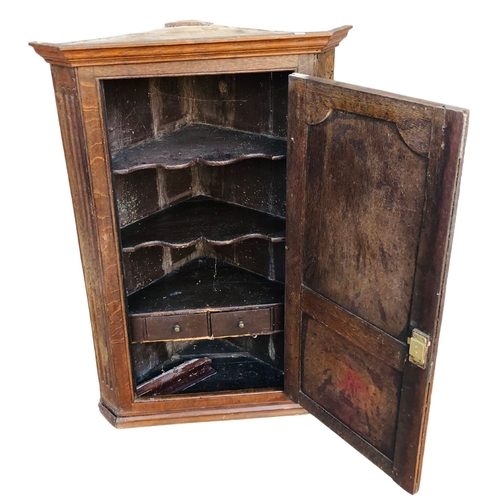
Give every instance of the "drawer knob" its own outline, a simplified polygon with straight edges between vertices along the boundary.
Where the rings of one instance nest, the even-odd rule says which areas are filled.
[[[245,326],[244,322],[241,319],[238,323],[238,327],[241,329],[243,329]]]
[[[175,324],[173,328],[174,332],[179,333],[181,330],[181,328],[179,324]]]

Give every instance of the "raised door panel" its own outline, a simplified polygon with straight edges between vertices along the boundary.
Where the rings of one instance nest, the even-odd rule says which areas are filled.
[[[356,447],[410,492],[418,490],[425,432],[449,253],[467,116],[464,110],[300,75],[292,75],[290,81],[287,224],[286,361],[286,393]],[[424,367],[409,361],[407,342],[414,331],[425,334],[423,350],[428,350]]]

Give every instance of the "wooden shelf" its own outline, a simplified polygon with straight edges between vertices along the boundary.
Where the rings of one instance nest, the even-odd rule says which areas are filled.
[[[158,313],[158,312],[213,311],[225,309],[235,309],[245,307],[282,304],[284,299],[284,284],[272,281],[240,268],[216,260],[212,258],[201,258],[190,262],[143,289],[132,294],[128,298],[128,308],[131,315]]]
[[[273,160],[285,159],[287,148],[287,143],[285,139],[244,132],[207,125],[195,124],[164,135],[156,139],[150,140],[119,152],[112,157],[112,167],[115,174],[126,174],[137,170],[160,167],[167,169],[174,169],[185,168],[198,163],[214,166],[231,164],[248,158],[265,158]]]
[[[121,232],[123,252],[132,252],[140,248],[154,246],[164,246],[172,248],[184,248],[203,240],[213,245],[224,245],[252,238],[264,239],[273,242],[285,241],[285,219],[255,210],[200,196],[169,208],[123,228]]]

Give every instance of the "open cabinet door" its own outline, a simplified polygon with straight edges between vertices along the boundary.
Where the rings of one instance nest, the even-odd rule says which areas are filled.
[[[302,75],[290,76],[287,227],[285,392],[385,471],[408,492],[415,493],[418,489],[451,240],[467,121],[467,111]]]

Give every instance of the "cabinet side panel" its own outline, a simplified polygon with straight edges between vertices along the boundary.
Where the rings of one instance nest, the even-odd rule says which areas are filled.
[[[317,55],[315,75],[316,76],[333,80],[334,78],[334,68],[335,50],[331,49],[322,52]]]
[[[84,141],[83,123],[81,107],[77,87],[76,71],[67,67],[51,66],[56,100],[61,131],[74,210],[91,320],[101,394],[102,398],[111,404],[115,401],[115,377],[110,357],[110,349],[109,340],[106,334],[106,315],[104,310],[101,268],[95,223],[94,212],[92,208],[92,189],[88,166],[88,156]]]
[[[121,261],[121,251],[118,236],[118,226],[114,203],[108,149],[106,138],[100,80],[96,78],[92,68],[80,68],[77,73],[78,79],[78,89],[80,97],[84,135],[88,157],[87,166],[91,183],[92,197],[89,202],[92,204],[100,264],[100,279],[102,283],[102,295],[98,298],[103,302],[104,316],[102,330],[94,334],[105,337],[109,343],[111,361],[115,387],[114,403],[117,407],[119,413],[130,406],[134,398],[131,371],[124,290]]]
[[[334,74],[335,49],[329,49],[316,54],[306,54],[298,56],[298,67],[297,71],[300,73],[333,80]]]

